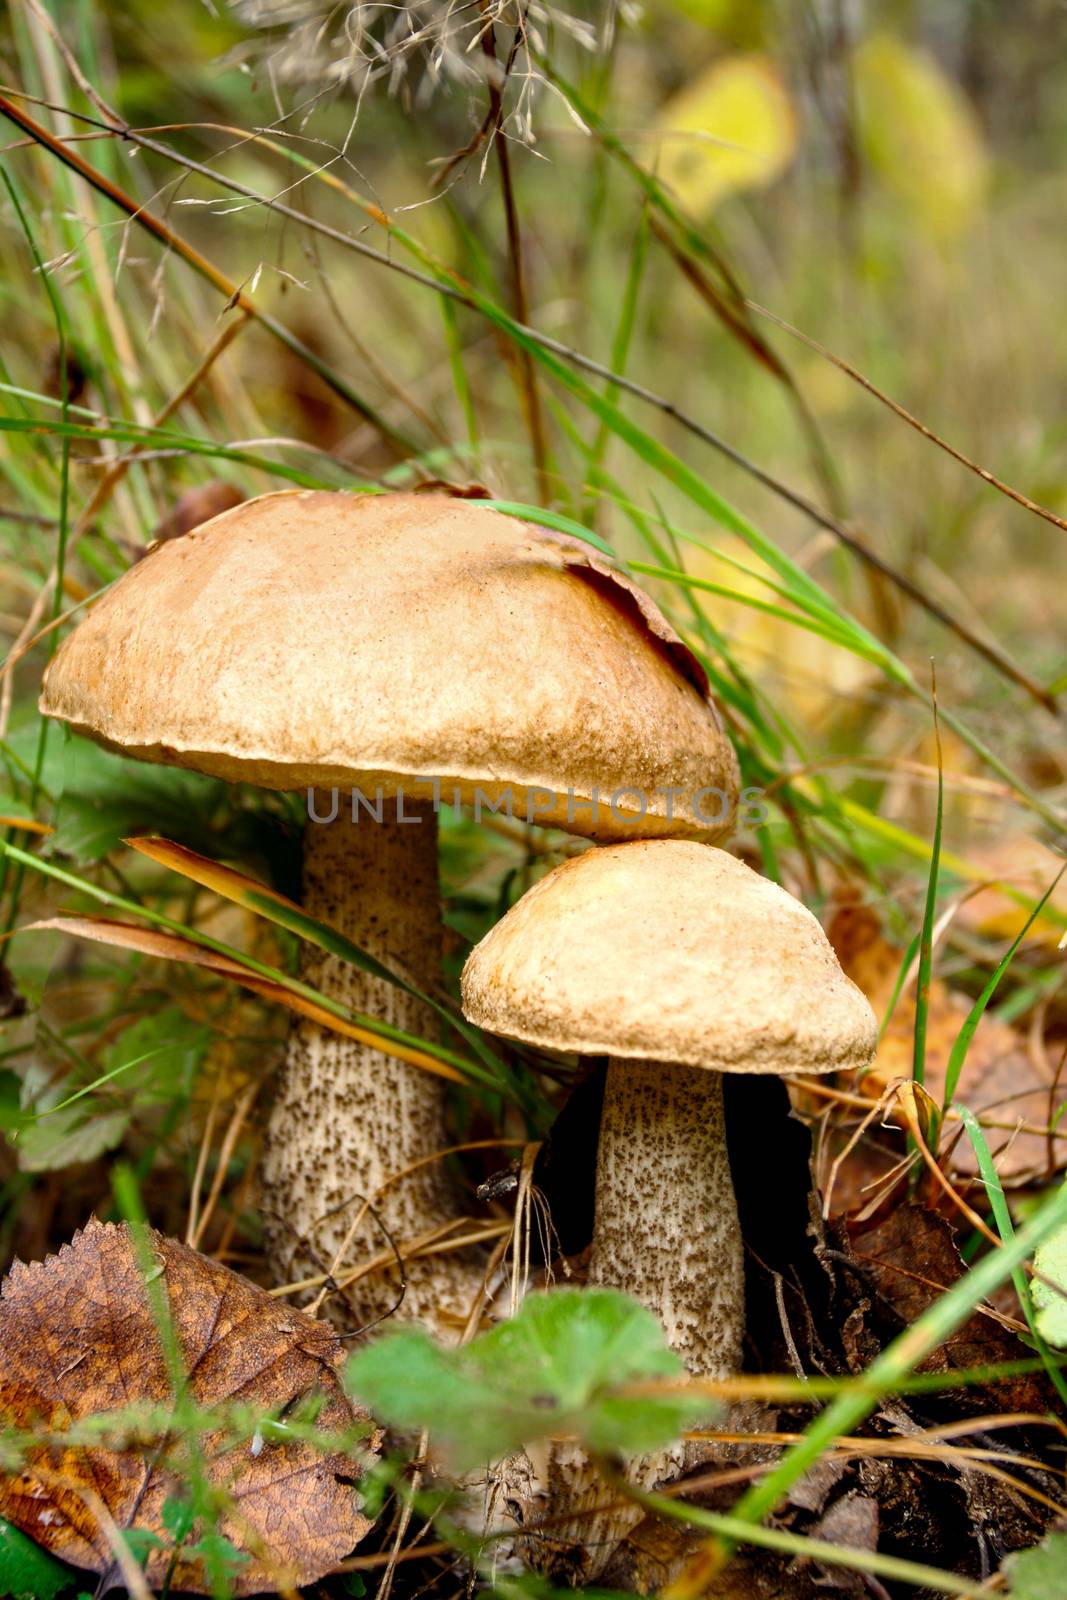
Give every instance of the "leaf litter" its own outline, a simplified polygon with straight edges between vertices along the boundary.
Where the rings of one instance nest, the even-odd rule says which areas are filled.
[[[379,1438],[365,1413],[347,1399],[340,1379],[345,1349],[329,1327],[286,1307],[249,1281],[173,1239],[147,1232],[154,1269],[145,1277],[130,1227],[93,1221],[45,1262],[14,1265],[0,1291],[0,1424],[25,1436],[25,1449],[0,1461],[0,1516],[59,1559],[99,1575],[104,1589],[122,1581],[116,1567],[116,1539],[131,1530],[150,1585],[210,1593],[210,1558],[223,1540],[237,1596],[307,1584],[336,1569],[371,1527],[356,1486],[374,1459]],[[180,1405],[198,1413],[203,1505],[184,1517],[177,1513],[198,1473],[174,1413]],[[183,1378],[176,1397],[162,1329],[148,1288],[153,1279],[163,1286]],[[291,1420],[306,1414],[326,1448],[318,1447]],[[112,1436],[99,1430],[110,1414],[121,1413]],[[130,1407],[145,1414],[140,1428],[129,1420]],[[203,1512],[214,1506],[214,1528]]]

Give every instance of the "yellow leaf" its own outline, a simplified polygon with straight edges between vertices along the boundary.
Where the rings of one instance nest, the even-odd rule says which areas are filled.
[[[707,213],[726,196],[770,184],[788,167],[797,146],[797,126],[791,99],[774,65],[760,54],[733,56],[713,63],[663,106],[658,121],[658,174],[685,206],[696,212]]]
[[[977,118],[966,96],[929,55],[888,34],[876,34],[864,43],[853,56],[853,72],[862,144],[869,163],[921,227],[935,239],[949,240],[967,228],[981,211],[988,180],[988,158]]]

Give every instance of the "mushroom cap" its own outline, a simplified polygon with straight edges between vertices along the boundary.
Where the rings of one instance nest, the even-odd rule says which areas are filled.
[[[733,1073],[818,1073],[864,1066],[874,1057],[877,1023],[865,995],[845,976],[817,919],[801,902],[724,851],[680,840],[647,840],[589,850],[550,872],[522,897],[471,953],[462,976],[463,1010],[468,1019],[492,1032],[549,1050],[659,1060]]]
[[[249,501],[154,549],[110,588],[60,647],[45,675],[40,709],[123,754],[278,789],[344,787],[429,799],[436,778],[444,804],[511,794],[513,814],[598,839],[670,834],[711,839],[730,831],[738,783],[737,764],[700,666],[648,597],[585,543],[469,501],[439,495],[284,492]],[[703,788],[726,796],[696,799]],[[655,793],[670,785],[684,797]]]

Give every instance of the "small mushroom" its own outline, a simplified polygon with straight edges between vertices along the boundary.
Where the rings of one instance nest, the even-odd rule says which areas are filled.
[[[662,834],[714,838],[730,830],[737,793],[737,764],[698,664],[648,598],[586,544],[475,503],[438,495],[295,492],[251,500],[154,549],[107,592],[61,646],[45,676],[40,709],[119,753],[271,788],[309,791],[302,892],[306,909],[430,993],[440,987],[442,934],[437,874],[437,817],[440,804],[508,810],[518,818],[602,839]],[[298,1278],[332,1263],[365,1196],[402,1254],[462,1215],[460,1200],[437,1153],[449,1145],[444,1085],[419,1067],[302,1020],[294,1023],[271,1111],[260,1178],[275,1273]],[[330,996],[412,1034],[434,1036],[436,1016],[410,993],[304,944],[300,975]],[[472,1254],[441,1253],[408,1262],[402,1315],[450,1324],[467,1313],[482,1271]],[[362,1234],[388,1265],[350,1285],[347,1313],[367,1322],[393,1307],[397,1280],[385,1242],[368,1220]]]
[[[671,1344],[694,1376],[723,1377],[739,1371],[744,1312],[742,1243],[727,1151],[723,1112],[722,1073],[821,1073],[863,1067],[874,1057],[877,1023],[864,995],[843,973],[821,926],[804,905],[730,855],[697,842],[640,841],[588,851],[551,872],[524,895],[472,952],[462,977],[464,1012],[483,1029],[549,1050],[609,1057],[597,1156],[594,1233],[588,1270],[590,1282],[626,1291],[659,1316]],[[587,1518],[590,1505],[606,1496],[575,1449],[557,1451],[550,1475],[551,1510],[577,1514],[558,1536],[582,1546],[595,1574],[634,1517]],[[659,1482],[693,1460],[677,1452],[634,1464],[635,1481]]]

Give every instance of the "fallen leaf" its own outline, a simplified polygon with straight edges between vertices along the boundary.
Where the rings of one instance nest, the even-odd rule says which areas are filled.
[[[6,1428],[62,1435],[87,1419],[134,1406],[173,1408],[174,1398],[164,1350],[130,1229],[94,1221],[45,1262],[15,1265],[0,1290],[0,1422]],[[338,1377],[345,1350],[329,1327],[285,1306],[227,1268],[172,1239],[150,1233],[150,1247],[166,1297],[184,1373],[183,1401],[206,1412],[230,1402],[273,1417],[307,1397],[320,1399],[316,1427],[324,1436],[350,1436],[367,1415],[347,1400]],[[175,1546],[173,1507],[186,1497],[188,1463],[176,1429],[112,1443],[33,1443],[18,1469],[0,1475],[0,1515],[56,1557],[105,1577],[115,1565],[114,1529],[139,1529],[148,1581],[157,1587],[169,1573],[172,1589],[207,1593],[203,1558]],[[204,1469],[211,1487],[226,1496],[216,1531],[243,1558],[231,1578],[238,1596],[309,1584],[335,1569],[370,1527],[353,1484],[370,1464],[378,1441],[369,1426],[358,1455],[282,1439],[278,1428],[234,1444],[220,1413],[218,1429],[201,1435]]]
[[[833,1503],[812,1529],[811,1537],[852,1550],[864,1550],[873,1553],[878,1549],[879,1509],[877,1501],[856,1491],[849,1491]],[[863,1574],[843,1569],[823,1566],[820,1576],[820,1586],[826,1589],[862,1595],[869,1592]]]
[[[969,861],[991,880],[988,886],[967,897],[960,906],[956,920],[959,925],[986,939],[1009,942],[1021,931],[1030,913],[1029,905],[1019,903],[1019,894],[1030,901],[1040,900],[1063,866],[1063,858],[1033,837],[1023,834],[1008,834],[995,838],[982,847],[968,851]],[[1053,894],[1046,909],[1056,915],[1043,915],[1032,925],[1031,936],[1034,941],[1056,948],[1063,934],[1063,918],[1067,913],[1067,881],[1066,877]]]
[[[682,1571],[701,1541],[701,1531],[649,1515],[618,1545],[597,1584],[609,1592],[651,1596],[665,1589]],[[797,1564],[790,1556],[762,1548],[743,1548],[734,1553],[726,1569],[714,1576],[703,1592],[705,1600],[822,1600],[825,1591],[817,1585],[817,1572],[808,1564]]]
[[[852,1250],[884,1303],[891,1307],[903,1326],[910,1325],[964,1274],[965,1267],[958,1251],[954,1229],[942,1216],[918,1204],[909,1202],[897,1206],[880,1224],[850,1230]],[[917,1371],[941,1372],[999,1365],[1024,1358],[1028,1352],[1017,1336],[997,1318],[977,1309],[954,1333],[918,1366]],[[1006,1378],[996,1385],[990,1407],[1019,1412],[1044,1410],[1048,1402],[1047,1384],[1042,1373]],[[980,1388],[972,1387],[966,1394],[966,1402],[975,1411]],[[1021,1318],[1021,1310],[1015,1305],[1015,1316]]]
[[[1048,1172],[1051,1153],[1055,1170],[1067,1165],[1067,1123],[1050,1142],[1043,1132],[1067,1094],[1067,1083],[1057,1093],[1037,1068],[1021,1036],[1008,1024],[987,1011],[977,1026],[955,1097],[973,1110],[986,1131],[1002,1181],[1017,1183]],[[877,915],[867,906],[849,905],[837,910],[828,933],[845,973],[864,991],[880,1019],[888,1007],[905,953],[884,939]],[[936,1102],[943,1099],[949,1055],[972,1006],[972,999],[936,979],[930,985],[925,1058],[925,1087]],[[899,999],[882,1036],[873,1068],[859,1079],[860,1091],[874,1103],[893,1080],[912,1077],[916,1006],[914,982]],[[958,1123],[947,1122],[942,1138],[942,1149],[954,1138],[948,1170],[965,1178],[978,1176],[978,1164],[968,1138],[958,1135]]]

